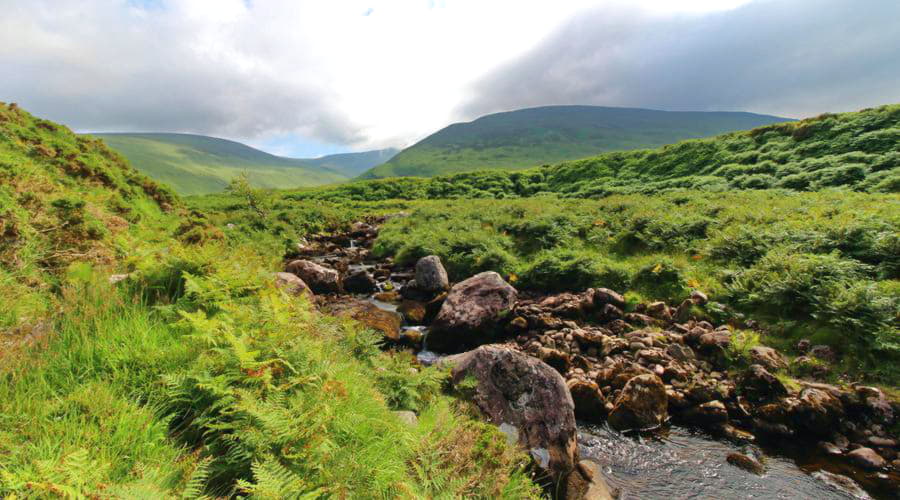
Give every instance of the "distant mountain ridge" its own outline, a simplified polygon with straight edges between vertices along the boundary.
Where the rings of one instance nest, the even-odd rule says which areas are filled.
[[[98,133],[90,135],[101,138],[112,148],[126,157],[134,167],[156,180],[172,186],[178,193],[188,195],[221,192],[234,176],[246,171],[252,185],[267,188],[285,188],[315,186],[343,181],[356,176],[368,169],[390,159],[398,150],[392,149],[340,154],[308,159],[279,157],[232,140],[200,135],[173,133]]]
[[[470,122],[449,125],[402,151],[385,163],[366,172],[361,178],[380,178],[398,176],[431,176],[486,169],[521,169],[544,164],[583,158],[610,151],[654,148],[686,139],[707,137],[791,120],[786,118],[743,112],[700,112],[660,111],[647,109],[573,105],[529,108],[486,115]]]

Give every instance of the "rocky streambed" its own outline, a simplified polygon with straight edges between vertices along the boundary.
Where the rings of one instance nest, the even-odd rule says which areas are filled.
[[[756,345],[738,357],[734,344],[734,327],[749,328],[754,324],[712,324],[701,317],[709,298],[697,290],[679,304],[656,302],[629,307],[618,292],[602,288],[550,295],[519,292],[496,273],[484,272],[452,285],[438,257],[426,257],[407,270],[386,259],[372,259],[370,251],[383,218],[356,223],[349,232],[315,237],[288,256],[277,281],[294,292],[311,294],[320,308],[332,314],[351,317],[382,333],[391,348],[414,350],[422,364],[443,363],[452,368],[454,382],[475,381],[471,397],[487,418],[530,452],[554,494],[568,498],[604,498],[617,493],[622,498],[698,497],[723,498],[900,498],[900,446],[896,435],[900,406],[877,388],[860,385],[839,387],[812,380],[790,381],[780,376],[788,367],[788,358],[771,348]],[[799,343],[794,361],[818,368],[834,354],[828,347]]]

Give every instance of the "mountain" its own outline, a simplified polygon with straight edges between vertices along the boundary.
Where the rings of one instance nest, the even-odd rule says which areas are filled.
[[[93,135],[102,139],[111,147],[126,157],[134,167],[158,181],[168,184],[181,194],[203,194],[221,191],[227,186],[230,179],[242,172],[247,172],[251,183],[255,186],[269,188],[304,187],[339,182],[355,176],[361,172],[390,158],[395,150],[385,150],[334,155],[313,159],[300,159],[279,157],[234,141],[192,134],[152,133],[99,133]]]
[[[779,117],[740,112],[678,112],[592,106],[547,106],[486,115],[471,122],[451,124],[401,152],[389,161],[366,172],[363,178],[378,178],[400,176],[431,176],[483,169],[519,169],[586,157],[609,151],[652,148],[686,139],[706,137],[737,130],[742,130],[788,120]]]
[[[737,131],[709,138],[687,140],[655,149],[609,152],[587,158],[518,171],[493,170],[458,173],[431,178],[397,178],[361,181],[299,193],[294,198],[315,198],[329,200],[357,200],[526,197],[547,193],[568,197],[603,197],[616,194],[654,194],[674,190],[726,191],[778,188],[797,191],[817,191],[836,188],[883,193],[900,193],[900,103],[841,114],[825,114],[803,120],[772,124],[747,131]]]

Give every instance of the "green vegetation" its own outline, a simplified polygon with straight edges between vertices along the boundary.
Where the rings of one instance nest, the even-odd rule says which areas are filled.
[[[548,106],[487,115],[471,122],[454,124],[442,129],[403,151],[386,163],[370,170],[362,177],[377,178],[404,176],[429,177],[482,169],[520,169],[596,155],[603,152],[657,147],[685,139],[707,137],[731,131],[748,129],[786,120],[777,117],[747,113],[717,112],[670,112],[639,109],[586,106]]]
[[[295,199],[356,200],[531,197],[553,192],[564,197],[601,197],[616,194],[655,194],[686,189],[718,192],[777,188],[798,191],[816,191],[834,188],[883,193],[900,192],[900,105],[891,105],[852,113],[828,114],[802,121],[776,124],[742,132],[735,132],[708,139],[688,140],[657,149],[607,153],[591,158],[516,172],[496,171],[471,172],[425,179],[386,179],[373,182],[358,182],[325,189],[301,191],[284,195]]]
[[[343,181],[389,159],[397,151],[389,149],[369,152],[332,155],[314,159],[298,159],[278,157],[236,142],[198,135],[156,133],[136,134],[94,134],[128,159],[134,167],[157,181],[170,185],[180,194],[186,195],[219,192],[225,189],[231,179],[245,171],[254,186],[268,188],[287,188],[319,185]]]
[[[380,351],[374,334],[354,322],[322,316],[304,299],[289,296],[274,286],[272,275],[281,256],[250,238],[225,237],[199,213],[186,211],[179,199],[134,170],[98,140],[72,134],[68,129],[33,117],[11,105],[0,105],[0,187],[2,302],[17,306],[3,311],[0,383],[0,496],[6,498],[83,497],[98,498],[323,497],[426,498],[535,498],[540,492],[525,472],[528,456],[506,445],[505,437],[493,427],[473,420],[471,408],[443,393],[444,373],[414,368],[410,358]],[[246,183],[236,182],[233,192],[257,221],[268,218],[267,206]],[[405,425],[390,410],[417,410],[419,425]],[[114,284],[108,277],[115,272],[128,274]]]

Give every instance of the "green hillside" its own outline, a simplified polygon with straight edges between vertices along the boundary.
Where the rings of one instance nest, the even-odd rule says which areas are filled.
[[[549,163],[588,157],[602,152],[656,147],[686,139],[706,137],[736,130],[748,129],[786,120],[778,117],[739,112],[671,112],[640,109],[587,106],[548,106],[487,115],[471,122],[450,125],[402,151],[389,161],[370,170],[363,178],[379,178],[399,176],[431,176],[483,169],[521,169]]]
[[[310,186],[338,182],[357,175],[362,171],[382,162],[393,154],[394,150],[385,150],[335,155],[314,159],[298,159],[278,157],[233,141],[198,135],[158,133],[126,134],[94,134],[101,138],[114,149],[123,154],[139,170],[156,180],[170,185],[178,192],[185,195],[210,193],[222,191],[233,177],[245,171],[254,187],[279,188]]]
[[[816,191],[833,188],[872,192],[900,193],[900,104],[887,106],[842,114],[826,114],[806,120],[768,125],[747,131],[734,132],[711,138],[689,140],[655,149],[605,153],[594,157],[515,172],[495,170],[462,173],[429,179],[399,178],[357,182],[323,189],[301,191],[288,195],[293,198],[346,199],[362,200],[454,198],[463,197],[524,197],[553,192],[566,197],[601,197],[616,194],[653,194],[673,190],[693,189],[708,191],[780,188],[797,191]]]

